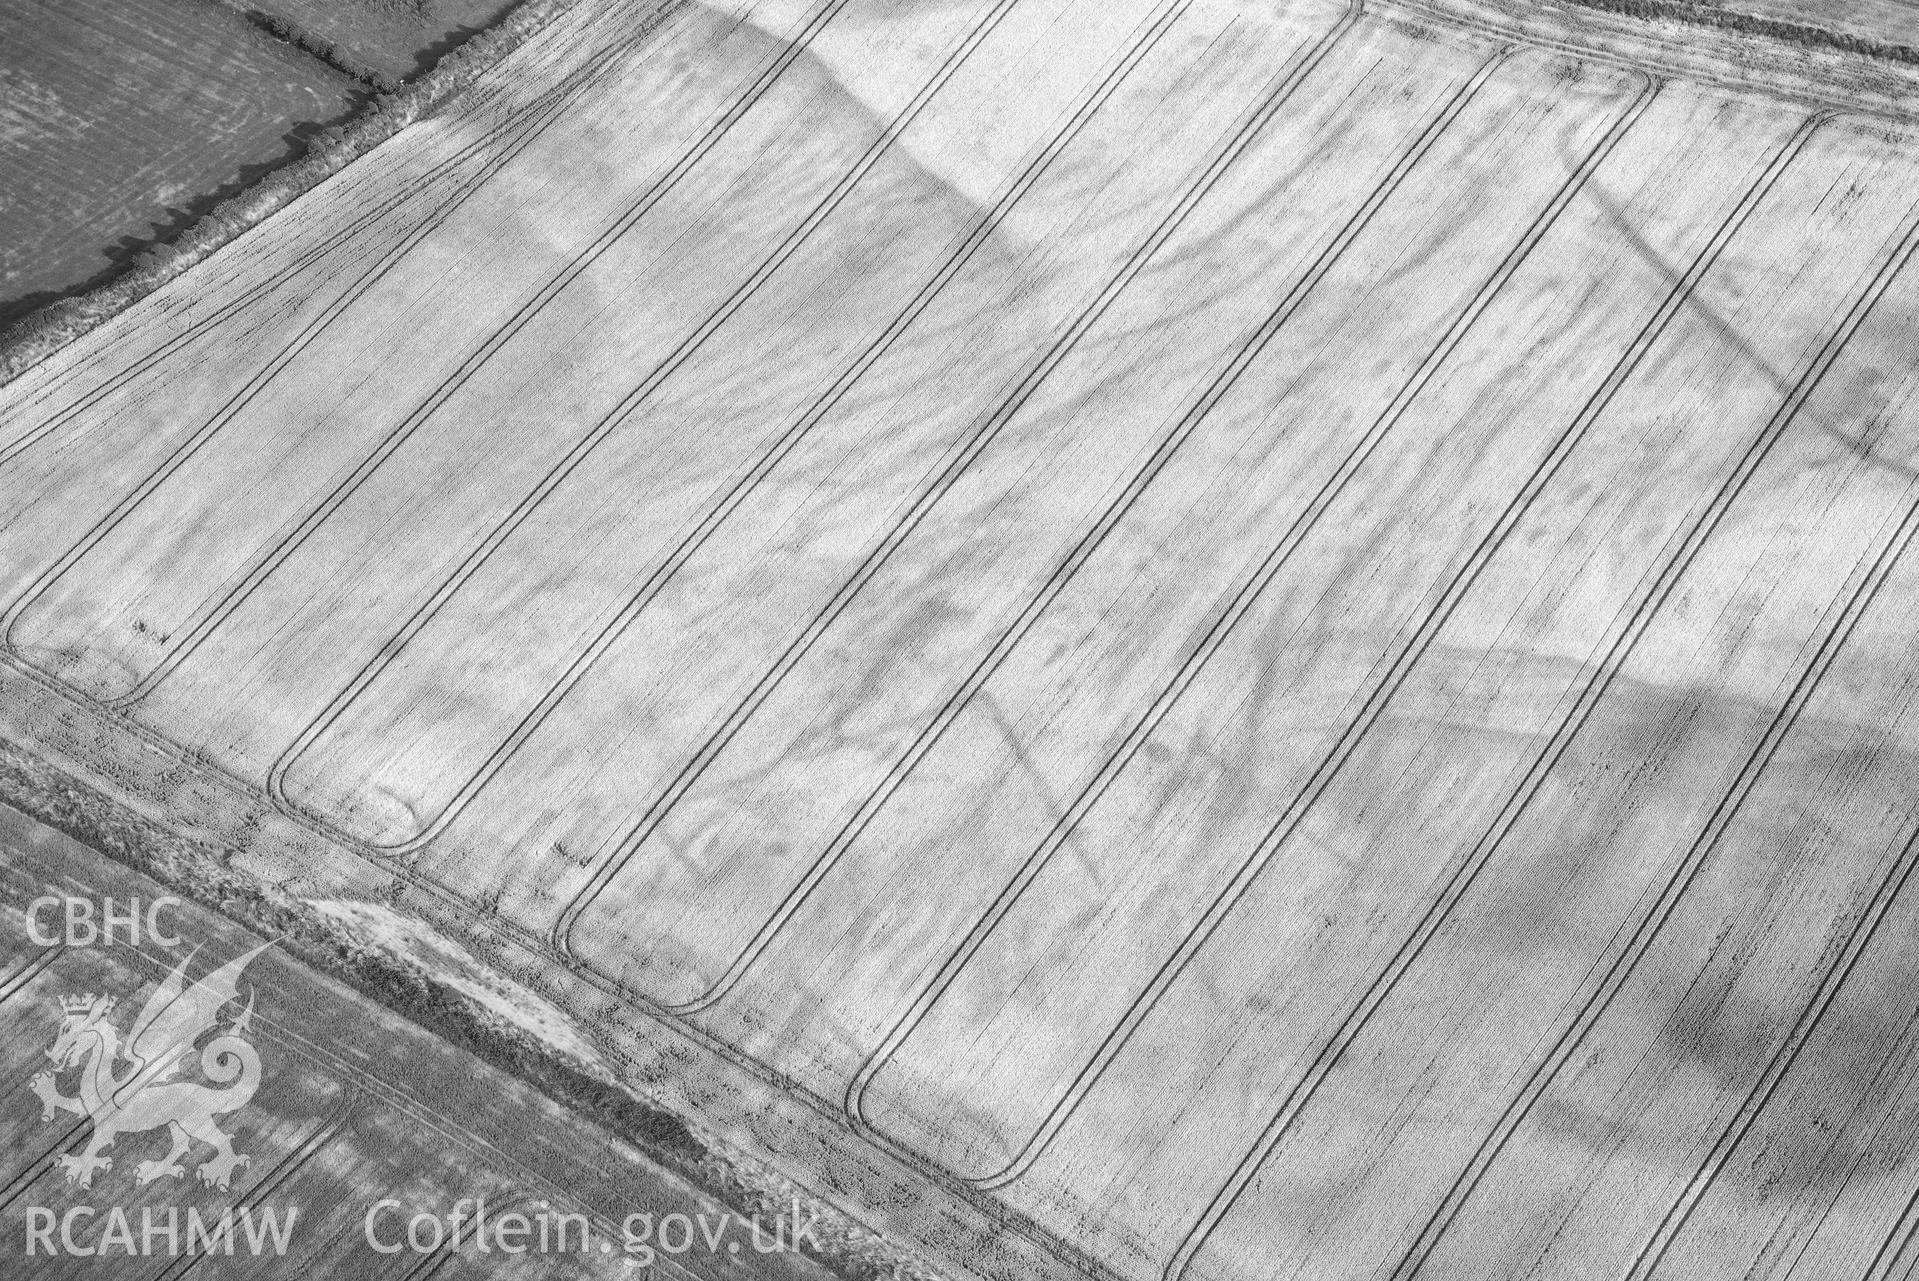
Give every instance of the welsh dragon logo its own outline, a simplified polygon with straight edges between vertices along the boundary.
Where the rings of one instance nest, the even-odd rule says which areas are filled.
[[[51,1121],[59,1110],[91,1118],[94,1130],[84,1152],[59,1157],[67,1182],[90,1188],[95,1172],[112,1168],[112,1159],[101,1154],[121,1135],[167,1127],[173,1146],[162,1159],[140,1161],[135,1170],[140,1184],[185,1175],[181,1160],[195,1140],[213,1147],[216,1153],[195,1167],[200,1182],[225,1191],[235,1170],[251,1159],[233,1150],[231,1137],[216,1126],[214,1117],[237,1111],[251,1100],[262,1078],[259,1055],[245,1036],[251,1029],[253,992],[242,1012],[199,1052],[200,1069],[207,1079],[225,1088],[174,1080],[201,1037],[218,1026],[220,1010],[236,999],[241,972],[270,942],[235,959],[188,986],[184,976],[192,955],[181,961],[147,1000],[124,1042],[110,1018],[117,1001],[111,996],[89,994],[59,998],[64,1019],[48,1055],[56,1068],[38,1073],[30,1084],[43,1103],[42,1122]],[[62,1095],[56,1085],[57,1075],[79,1066],[78,1096]]]

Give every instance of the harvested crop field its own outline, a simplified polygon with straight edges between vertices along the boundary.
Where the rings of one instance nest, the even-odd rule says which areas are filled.
[[[303,138],[349,113],[364,96],[362,85],[250,25],[242,14],[206,0],[10,0],[0,6],[0,270],[0,323],[121,268],[139,249],[169,240],[201,213],[303,150]]]
[[[1898,1279],[1919,1261],[1915,815],[1919,493],[1919,177],[1909,68],[1706,29],[1685,45],[1621,16],[1489,0],[989,0],[633,5],[581,0],[460,95],[187,274],[0,389],[0,734],[299,903],[377,902],[447,933],[566,1014],[613,1071],[959,1277]]]

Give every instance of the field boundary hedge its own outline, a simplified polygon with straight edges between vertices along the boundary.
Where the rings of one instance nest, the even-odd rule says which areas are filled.
[[[323,129],[307,143],[306,151],[201,216],[170,243],[153,246],[133,256],[124,272],[90,291],[51,302],[0,330],[0,386],[168,283],[412,123],[433,113],[580,0],[523,0],[498,21],[444,56],[430,71],[373,96],[358,112],[339,124]],[[297,34],[275,33],[298,45]]]
[[[1808,47],[1868,56],[1919,66],[1919,48],[1812,25],[1679,0],[1568,0],[1572,5],[1647,20],[1667,20],[1719,28],[1747,35],[1760,36]]]

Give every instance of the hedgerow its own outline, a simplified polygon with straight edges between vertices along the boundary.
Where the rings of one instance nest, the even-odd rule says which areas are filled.
[[[1569,0],[1572,5],[1649,20],[1668,20],[1708,26],[1782,41],[1806,47],[1828,49],[1919,65],[1919,49],[1842,31],[1682,0]]]

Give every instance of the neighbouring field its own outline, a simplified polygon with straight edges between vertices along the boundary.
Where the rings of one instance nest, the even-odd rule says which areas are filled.
[[[381,887],[632,1052],[632,1069],[972,1276],[1895,1279],[1918,1247],[1919,814],[1915,812],[1919,493],[1919,136],[1899,113],[1602,57],[1432,4],[1181,0],[758,0],[646,10],[605,0],[571,8],[463,94],[193,271],[0,390],[0,731],[228,849],[235,866],[315,900]]]
[[[251,26],[240,13],[203,0],[7,0],[0,4],[0,211],[0,324],[48,300],[117,272],[141,248],[170,239],[213,205],[304,150],[304,137],[353,110],[365,87]]]
[[[11,1275],[42,1277],[334,1277],[353,1281],[653,1277],[674,1281],[825,1281],[826,1271],[794,1250],[754,1252],[748,1220],[724,1210],[630,1146],[366,999],[305,970],[279,947],[268,947],[242,971],[237,1003],[220,1014],[217,1036],[251,1006],[249,1039],[258,1057],[258,1083],[246,1104],[215,1117],[236,1155],[246,1157],[223,1189],[197,1178],[216,1150],[197,1140],[180,1156],[180,1174],[142,1179],[140,1166],[168,1155],[167,1131],[122,1131],[84,1188],[68,1179],[59,1159],[87,1150],[91,1120],[59,1109],[47,1120],[32,1084],[65,1022],[64,1001],[98,995],[115,1001],[100,1023],[129,1036],[146,1003],[183,959],[187,984],[266,942],[203,910],[171,905],[153,919],[179,942],[170,948],[118,925],[112,942],[42,947],[29,938],[28,906],[42,896],[74,895],[123,914],[131,901],[148,908],[164,889],[5,809],[0,812],[0,1150],[0,1219]],[[406,1246],[409,1221],[418,1213],[445,1222],[457,1208],[464,1219],[461,1249],[422,1253]],[[486,1202],[490,1233],[517,1211],[530,1228],[518,1256],[474,1247],[474,1201]],[[81,1205],[94,1211],[71,1220],[76,1244],[97,1255],[48,1258],[59,1233],[28,1246],[36,1209],[59,1220]],[[208,1226],[233,1213],[236,1256],[202,1255],[190,1233],[189,1210]],[[671,1224],[663,1251],[653,1227],[671,1215],[702,1216],[713,1247],[696,1234],[686,1249]],[[246,1082],[208,1082],[194,1053],[175,1079],[189,1087],[233,1090]],[[42,907],[32,928],[61,940],[64,909]],[[56,1072],[55,1093],[83,1092],[84,1063]],[[114,1243],[109,1216],[118,1210],[128,1220],[128,1243]],[[563,1233],[550,1218],[541,1251],[540,1214],[573,1215]],[[282,1249],[264,1227],[267,1211],[276,1215]],[[378,933],[381,915],[362,909],[360,923]],[[378,1250],[367,1239],[367,1215],[383,1200],[372,1227]],[[415,1241],[430,1243],[434,1228],[421,1223]],[[769,1209],[759,1242],[773,1240]],[[629,1258],[625,1229],[637,1240]]]

